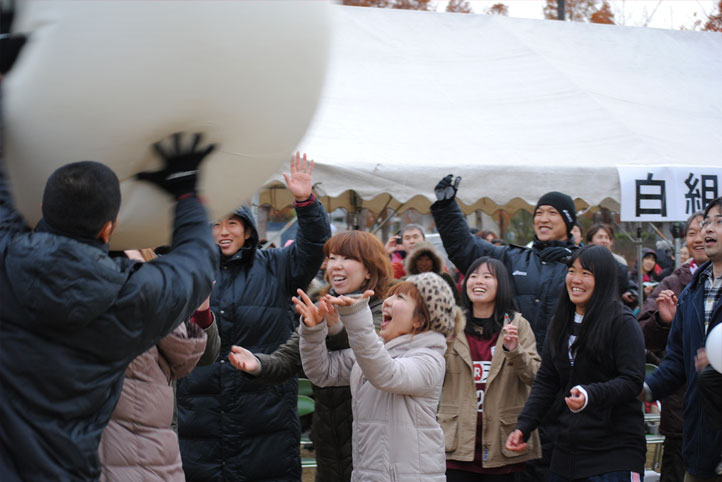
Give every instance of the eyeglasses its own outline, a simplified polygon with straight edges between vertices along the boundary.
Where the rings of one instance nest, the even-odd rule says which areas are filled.
[[[718,228],[722,226],[722,216],[720,216],[713,220],[706,219],[701,222],[700,225],[703,230],[709,226],[714,226]]]

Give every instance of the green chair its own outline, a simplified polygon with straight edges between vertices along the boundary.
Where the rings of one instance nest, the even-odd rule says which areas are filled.
[[[298,378],[298,391],[299,395],[305,395],[303,396],[311,397],[313,393],[312,386],[310,380],[303,378]]]
[[[300,417],[313,413],[315,408],[315,404],[314,400],[309,397],[305,395],[298,395],[297,407],[299,416]]]
[[[299,393],[297,403],[297,408],[299,417],[305,416],[313,413],[315,409],[315,401],[309,396],[312,392],[310,380],[300,378],[299,381]],[[317,465],[314,457],[302,457],[302,468],[315,468]],[[302,449],[311,449],[313,444],[311,440],[306,436],[302,435],[300,443]]]

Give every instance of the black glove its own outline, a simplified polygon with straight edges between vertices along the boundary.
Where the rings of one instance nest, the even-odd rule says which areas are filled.
[[[434,191],[438,201],[449,201],[455,198],[461,178],[457,176],[452,185],[453,174],[449,174],[440,181],[436,186]]]
[[[12,24],[14,16],[14,9],[11,1],[7,5],[1,1],[2,5],[0,8],[0,75],[4,75],[8,72],[19,55],[20,51],[26,42],[26,37],[22,34],[10,34]]]
[[[198,148],[202,135],[198,133],[194,134],[190,148],[185,150],[181,147],[182,133],[176,133],[172,135],[173,141],[173,152],[168,152],[162,147],[160,141],[152,145],[165,164],[164,169],[154,172],[145,171],[137,174],[137,179],[152,182],[177,198],[189,194],[195,194],[198,174],[198,168],[203,159],[215,149],[216,145],[211,144],[203,148]]]

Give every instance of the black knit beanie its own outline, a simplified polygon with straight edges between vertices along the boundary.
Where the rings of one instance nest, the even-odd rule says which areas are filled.
[[[576,210],[572,198],[564,193],[553,191],[545,194],[538,200],[535,210],[544,205],[548,205],[554,207],[561,215],[566,225],[568,235],[571,240],[571,231],[576,221]]]

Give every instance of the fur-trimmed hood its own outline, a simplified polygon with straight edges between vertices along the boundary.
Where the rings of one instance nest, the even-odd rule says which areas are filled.
[[[416,263],[419,258],[424,255],[429,256],[433,263],[433,267],[432,271],[437,274],[444,272],[444,261],[443,259],[436,250],[432,243],[425,241],[417,243],[413,251],[407,255],[404,261],[404,268],[407,274],[410,275],[419,274],[419,272],[416,268]]]

